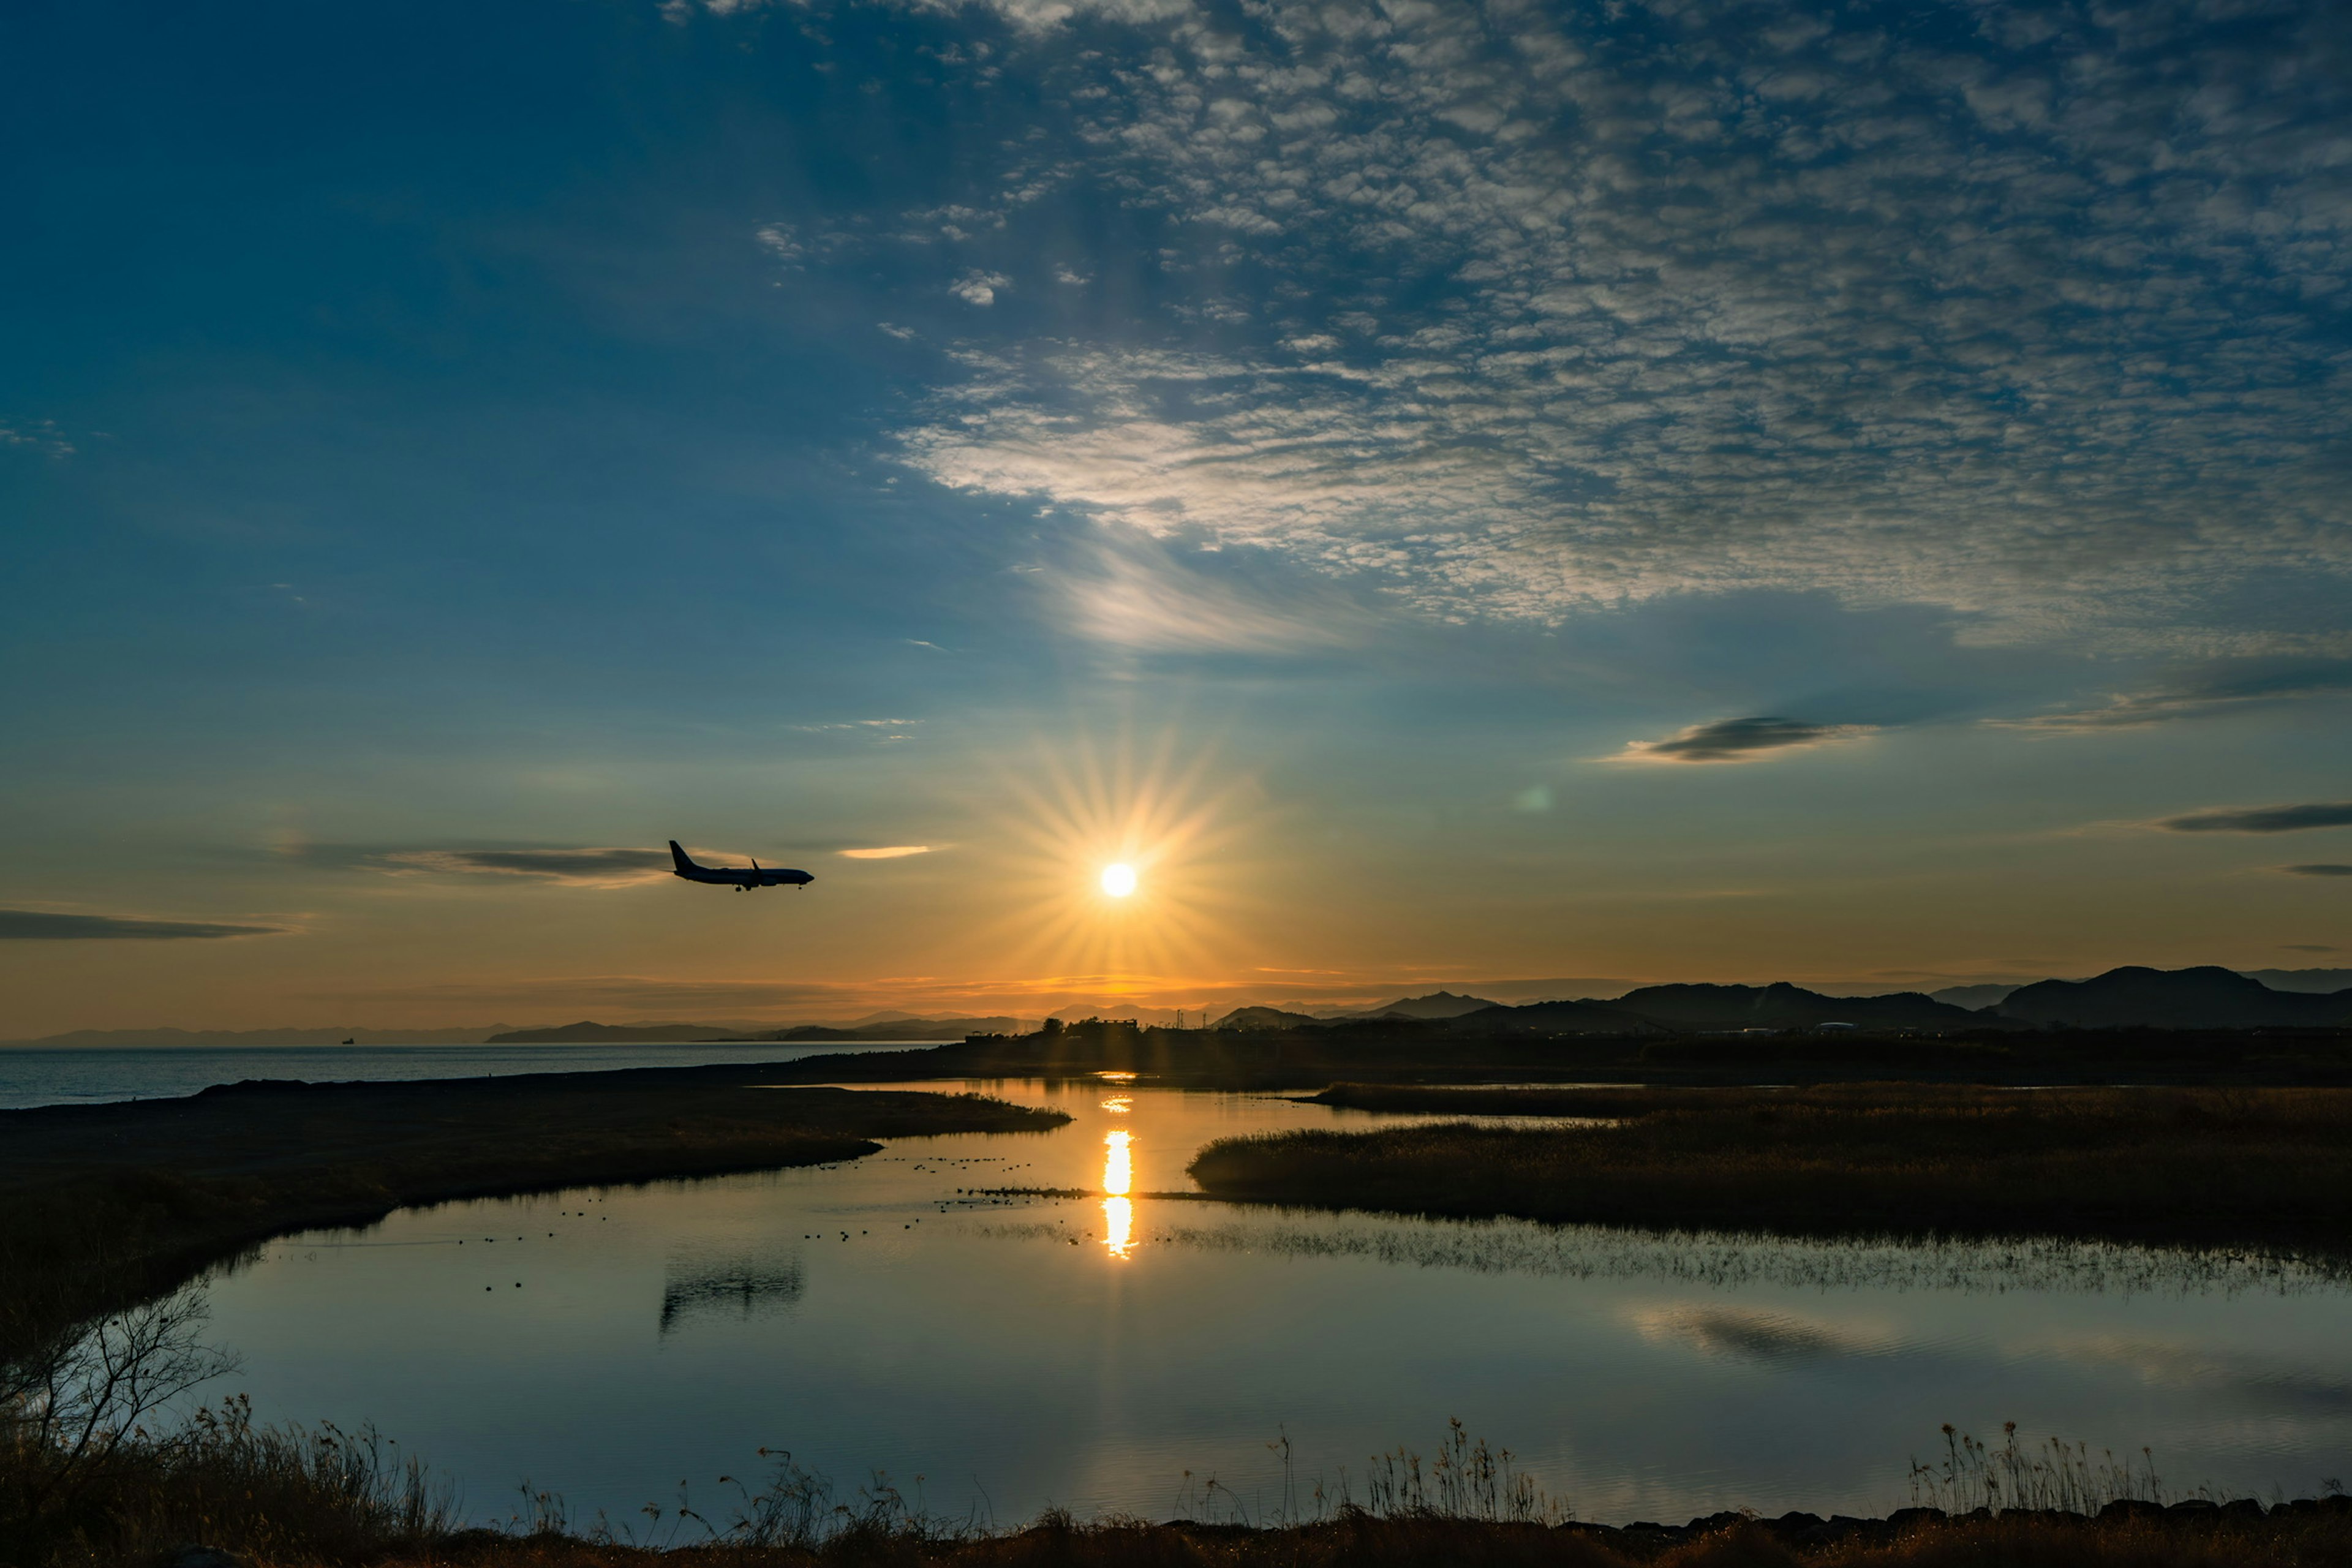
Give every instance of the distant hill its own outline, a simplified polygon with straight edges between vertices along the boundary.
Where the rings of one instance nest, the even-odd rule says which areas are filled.
[[[2014,991],[1994,1009],[2000,1016],[2042,1026],[2102,1027],[2216,1028],[2352,1026],[2352,989],[2324,994],[2276,991],[2246,975],[2213,965],[2168,971],[2128,965],[2084,981],[2044,981]]]
[[[102,1030],[82,1029],[16,1043],[54,1047],[219,1047],[327,1046],[342,1044],[347,1038],[358,1045],[428,1045],[484,1043],[509,1026],[493,1024],[469,1028],[420,1029],[365,1029],[350,1026],[259,1029],[238,1031],[194,1031],[166,1027]]]
[[[1938,1002],[1922,993],[1897,993],[1870,997],[1832,997],[1781,982],[1764,986],[1717,984],[1675,984],[1643,987],[1626,994],[1609,1005],[1669,1027],[1702,1030],[1744,1028],[1813,1028],[1828,1023],[1844,1023],[1870,1029],[1907,1028],[1943,1029],[1983,1026],[1987,1020],[1965,1008]]]
[[[2239,972],[2273,990],[2282,992],[2331,994],[2352,988],[2352,968],[2307,968],[2304,969],[2265,969]]]
[[[1496,1002],[1442,990],[1423,996],[1407,998],[1345,1016],[1353,1018],[1398,1018],[1439,1019],[1454,1017],[1497,1006]]]
[[[1332,1021],[1300,1013],[1289,1012],[1265,1005],[1250,1005],[1234,1009],[1214,1021],[1209,1027],[1216,1029],[1281,1029],[1329,1027]]]

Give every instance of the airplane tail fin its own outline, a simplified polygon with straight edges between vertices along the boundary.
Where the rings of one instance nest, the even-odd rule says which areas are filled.
[[[669,845],[676,871],[682,873],[698,868],[697,865],[682,847],[677,840],[670,840]]]

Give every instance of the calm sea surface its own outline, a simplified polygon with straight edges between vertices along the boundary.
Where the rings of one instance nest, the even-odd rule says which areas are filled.
[[[806,1056],[879,1048],[907,1049],[908,1043],[827,1043],[801,1047],[739,1042],[735,1044],[299,1047],[0,1047],[0,1109],[184,1096],[211,1086],[253,1079],[300,1079],[309,1081],[392,1080],[792,1060]]]
[[[2089,1245],[1864,1247],[1251,1210],[1147,1194],[1188,1190],[1184,1164],[1212,1137],[1269,1129],[1398,1121],[1269,1098],[1166,1090],[1108,1081],[970,1086],[1073,1113],[1058,1132],[897,1140],[880,1155],[828,1168],[407,1210],[364,1232],[291,1237],[210,1283],[211,1338],[244,1363],[208,1393],[248,1392],[264,1419],[373,1423],[457,1479],[475,1519],[508,1518],[522,1484],[562,1493],[574,1521],[635,1521],[679,1497],[724,1523],[732,1494],[717,1478],[761,1475],[760,1448],[784,1449],[852,1494],[878,1470],[933,1510],[1013,1523],[1049,1503],[1167,1518],[1213,1475],[1224,1511],[1279,1510],[1285,1436],[1299,1489],[1360,1488],[1368,1458],[1401,1445],[1430,1454],[1456,1416],[1591,1520],[1679,1519],[1725,1507],[1875,1512],[1908,1501],[1907,1460],[1940,1450],[1939,1425],[2079,1439],[2124,1454],[2147,1445],[2170,1484],[2305,1495],[2352,1466],[2352,1294],[2342,1281],[2244,1259]],[[1085,1197],[1006,1200],[977,1190],[1013,1185],[1083,1189]]]

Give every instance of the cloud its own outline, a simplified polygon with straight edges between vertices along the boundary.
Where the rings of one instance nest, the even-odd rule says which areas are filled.
[[[888,846],[887,847],[846,848],[836,851],[841,857],[857,859],[890,859],[931,853],[931,846]]]
[[[2352,659],[2295,660],[2254,658],[2209,665],[2169,682],[2142,691],[2115,694],[2106,704],[2016,721],[1996,721],[2009,727],[2045,731],[2081,732],[2149,725],[2209,717],[2297,700],[2352,695]]]
[[[974,306],[986,307],[993,304],[997,291],[1010,287],[1010,279],[1000,273],[972,271],[950,285],[950,292]]]
[[[2109,648],[2209,652],[2284,647],[2283,611],[2244,585],[2271,579],[2340,584],[2352,567],[2352,495],[2341,447],[2342,264],[2352,239],[2339,154],[2348,89],[2342,38],[2307,7],[2222,16],[2187,4],[2052,14],[2046,37],[1919,31],[1871,6],[1792,28],[1793,7],[1334,6],[1283,0],[1247,9],[998,0],[1011,33],[974,72],[1016,72],[1067,110],[1070,126],[1008,139],[972,173],[971,249],[939,246],[939,221],[907,214],[908,242],[937,247],[937,286],[985,304],[1003,276],[975,264],[1064,249],[1072,211],[1032,194],[1050,188],[1152,224],[1152,247],[1085,260],[1097,276],[1149,275],[1132,314],[1087,338],[972,342],[902,446],[907,462],[955,489],[1047,500],[1153,534],[1279,551],[1436,618],[1556,619],[1596,605],[1744,587],[1826,589],[1849,601],[1952,605],[2009,637],[2061,636]],[[2105,721],[2132,723],[2184,701],[2156,693]]]
[[[2168,831],[2185,833],[2216,832],[2269,834],[2352,826],[2352,801],[2278,805],[2247,808],[2214,808],[2163,819],[2154,825]]]
[[[27,425],[0,424],[0,448],[26,448],[39,452],[53,458],[63,458],[73,455],[77,447],[61,434],[54,421],[44,419]]]
[[[1780,717],[1762,716],[1725,720],[1688,727],[1664,740],[1631,742],[1614,760],[1625,762],[1696,763],[1752,762],[1778,752],[1845,742],[1875,731],[1875,726],[1854,724],[1815,724]]]
[[[2278,870],[2290,875],[2322,878],[2352,878],[2352,864],[2334,863],[2308,863],[2279,867]],[[2307,944],[2289,944],[2294,951],[2321,952],[2333,952],[2335,948]]]
[[[384,867],[437,872],[499,875],[583,886],[611,887],[655,879],[671,873],[672,862],[667,848],[582,847],[576,848],[467,849],[425,849],[388,852],[378,858]]]
[[[1063,623],[1095,640],[1142,652],[1174,654],[1289,654],[1349,646],[1366,635],[1365,614],[1354,605],[1311,588],[1287,594],[1275,591],[1247,570],[1253,552],[1181,551],[1119,531],[1106,533],[1080,564],[1045,572],[1044,582],[1067,602]]]
[[[614,887],[655,879],[669,874],[673,866],[667,848],[604,847],[415,847],[301,843],[281,847],[278,855],[322,868],[363,868],[399,874],[488,875],[583,886]]]
[[[754,233],[755,241],[774,259],[787,268],[797,270],[807,255],[807,247],[799,238],[792,226],[780,223],[772,223],[760,226]]]
[[[205,940],[285,933],[277,927],[0,910],[0,940]]]

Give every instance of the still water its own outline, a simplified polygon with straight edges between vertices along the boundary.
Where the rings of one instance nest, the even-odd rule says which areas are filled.
[[[1502,1447],[1588,1520],[1680,1519],[1725,1507],[1873,1513],[1908,1501],[1907,1459],[1940,1449],[1939,1423],[1992,1435],[2002,1421],[2129,1454],[2147,1445],[2168,1485],[2305,1496],[2352,1468],[2352,1292],[2342,1280],[2252,1260],[2099,1246],[1862,1247],[1244,1209],[1173,1197],[1199,1145],[1238,1131],[1406,1121],[1263,1098],[1104,1082],[970,1085],[1075,1117],[1055,1132],[907,1139],[841,1166],[405,1210],[369,1231],[290,1237],[211,1284],[212,1339],[244,1360],[233,1380],[267,1420],[370,1422],[457,1479],[473,1518],[510,1516],[521,1483],[562,1493],[576,1523],[689,1498],[724,1523],[730,1493],[716,1478],[761,1474],[759,1448],[784,1449],[849,1492],[878,1470],[934,1511],[1013,1523],[1048,1505],[1167,1518],[1211,1474],[1253,1513],[1279,1510],[1283,1436],[1300,1488],[1361,1486],[1367,1458],[1399,1446],[1433,1452],[1452,1416]],[[1081,1188],[1083,1197],[1005,1198],[986,1188]]]

